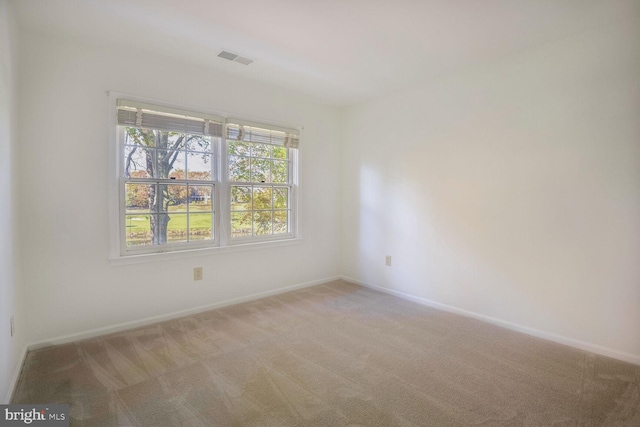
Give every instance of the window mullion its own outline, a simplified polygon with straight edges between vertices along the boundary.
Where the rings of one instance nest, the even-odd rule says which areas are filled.
[[[219,203],[219,231],[219,240],[221,246],[228,246],[231,240],[231,188],[228,177],[229,170],[228,153],[228,142],[226,138],[219,139],[219,148],[217,151],[219,155],[219,159],[218,163],[219,167],[218,177],[219,177],[220,188],[218,193]]]

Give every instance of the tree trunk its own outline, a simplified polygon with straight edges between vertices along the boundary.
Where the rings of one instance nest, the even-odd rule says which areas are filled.
[[[163,244],[167,243],[167,231],[170,218],[168,211],[169,201],[167,185],[160,184],[151,188],[149,200],[152,212],[158,212],[157,216],[155,215],[151,215],[151,226],[152,240],[153,244]]]
[[[156,216],[152,216],[151,224],[152,230],[156,230],[158,232],[152,233],[153,244],[163,244],[167,243],[167,234],[168,224],[170,220],[170,216],[166,213],[161,213]]]

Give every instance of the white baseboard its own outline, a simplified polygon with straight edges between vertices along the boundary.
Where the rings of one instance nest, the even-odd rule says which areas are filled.
[[[325,278],[258,293],[184,310],[174,312],[119,324],[66,335],[33,343],[28,346],[28,350],[34,350],[51,346],[63,344],[118,332],[172,319],[183,317],[223,307],[241,303],[313,286],[341,279],[339,275]]]
[[[28,350],[28,346],[24,346],[21,353],[19,358],[19,362],[17,365],[11,380],[9,384],[8,392],[5,398],[4,404],[10,404],[12,400],[19,378],[21,372],[25,362]]]
[[[633,364],[640,365],[640,356],[591,343],[562,336],[528,327],[485,315],[408,294],[368,283],[345,276],[341,276],[340,279],[389,294],[430,307],[472,318],[499,326],[504,328],[572,347],[597,354],[609,357]]]

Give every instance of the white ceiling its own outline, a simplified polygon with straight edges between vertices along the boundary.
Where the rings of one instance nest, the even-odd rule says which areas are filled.
[[[482,61],[486,61],[637,15],[640,8],[640,0],[280,0],[13,0],[13,5],[21,28],[115,44],[132,49],[143,49],[267,82],[310,95],[325,103],[340,106],[361,102],[425,79],[437,77]],[[217,58],[222,48],[256,60],[247,66]]]

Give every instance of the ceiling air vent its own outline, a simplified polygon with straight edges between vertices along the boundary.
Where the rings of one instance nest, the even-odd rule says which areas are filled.
[[[255,61],[248,58],[240,56],[236,54],[226,51],[222,50],[217,56],[221,58],[225,59],[245,65],[248,65]]]

